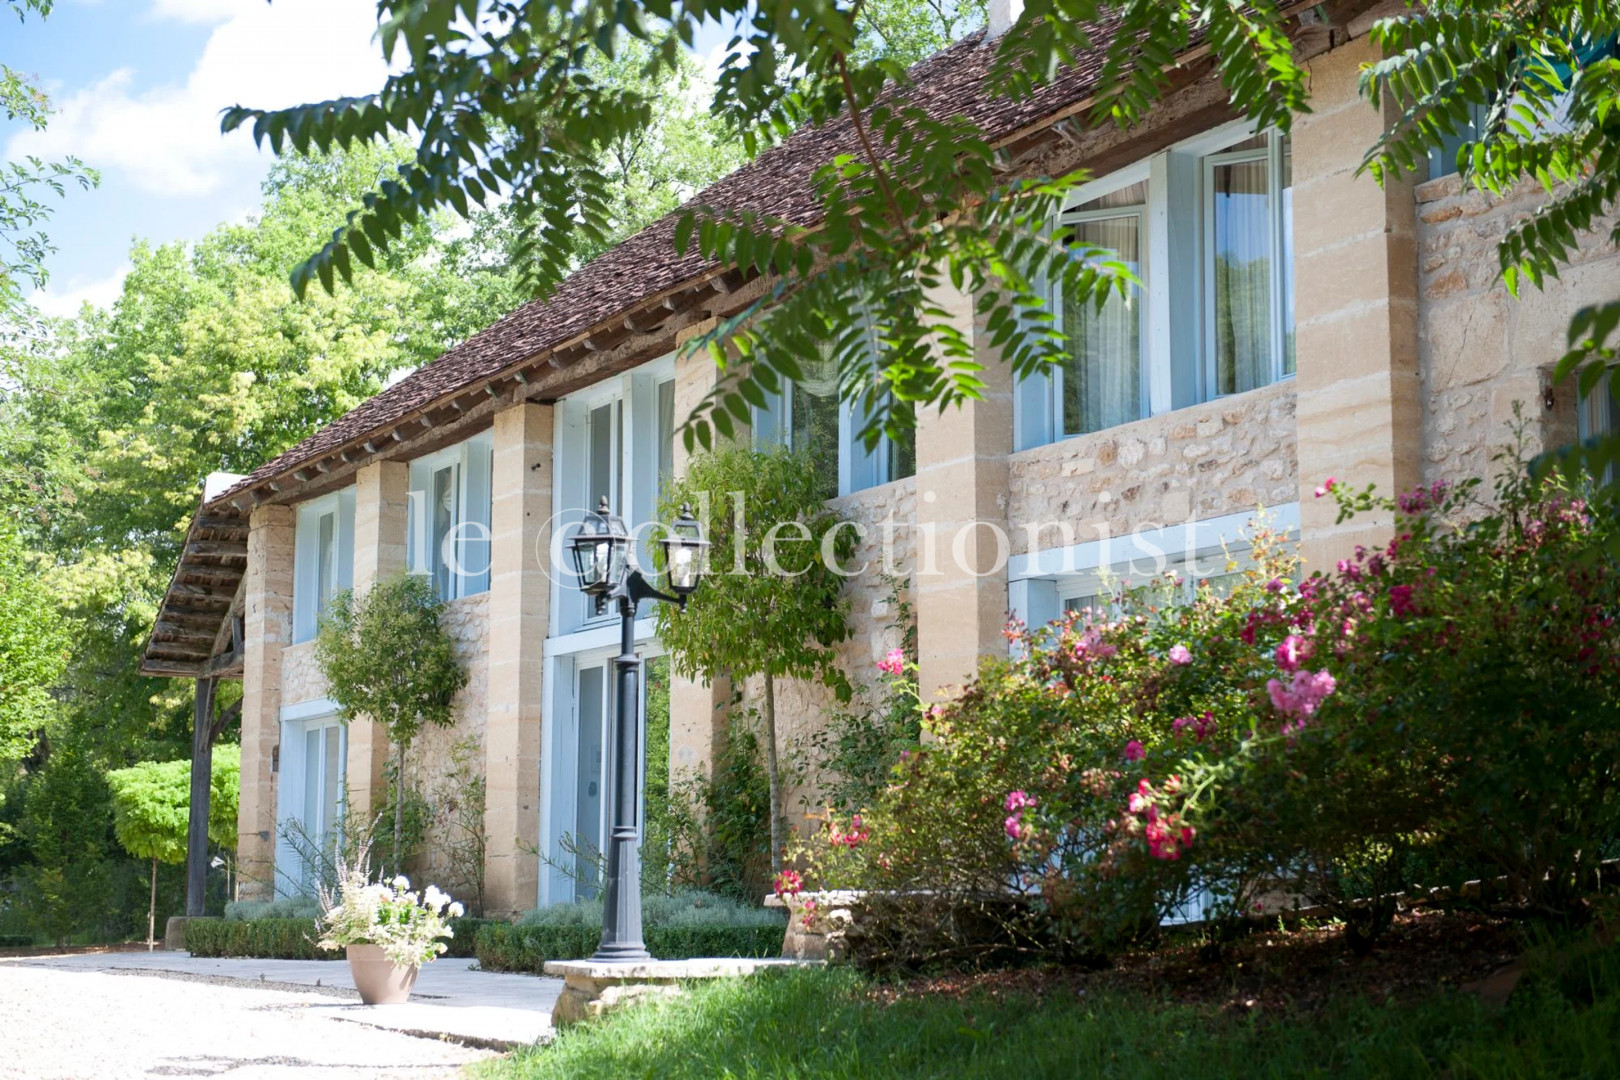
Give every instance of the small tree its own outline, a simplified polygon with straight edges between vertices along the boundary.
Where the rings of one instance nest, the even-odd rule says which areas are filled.
[[[682,677],[710,679],[725,673],[738,680],[762,677],[761,712],[768,782],[772,872],[779,871],[784,843],[774,685],[779,678],[815,679],[832,688],[841,702],[850,700],[851,686],[837,665],[834,646],[850,636],[840,567],[854,555],[856,535],[823,500],[817,471],[809,455],[780,449],[764,453],[732,445],[694,458],[684,479],[674,484],[665,499],[665,515],[684,502],[707,508],[706,530],[712,543],[710,574],[683,610],[671,605],[658,606],[658,633],[671,654],[673,670]],[[832,551],[832,566],[823,554]]]
[[[114,832],[120,844],[133,856],[151,861],[151,884],[147,944],[155,942],[155,915],[158,863],[178,864],[186,861],[190,798],[190,760],[183,759],[163,762],[149,761],[108,773],[107,778],[113,794]],[[235,847],[240,767],[239,747],[224,745],[215,751],[210,779],[209,839],[220,847]]]
[[[112,853],[110,794],[106,779],[83,746],[70,742],[50,745],[44,767],[30,778],[24,798],[21,830],[30,858],[18,871],[29,922],[33,929],[50,937],[58,946],[65,945],[73,934],[103,922],[109,911],[109,860]]]
[[[407,748],[425,724],[446,727],[453,723],[452,700],[469,678],[454,650],[454,642],[442,622],[443,605],[428,577],[402,574],[380,581],[361,597],[348,590],[337,595],[317,629],[315,658],[327,681],[329,697],[339,705],[346,720],[364,716],[382,725],[394,749],[394,808],[392,868],[396,874],[401,868],[404,825],[404,764]]]

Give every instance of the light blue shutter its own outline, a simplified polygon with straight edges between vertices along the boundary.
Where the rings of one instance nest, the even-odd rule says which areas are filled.
[[[353,588],[355,536],[356,489],[351,486],[342,491],[339,496],[337,588],[341,591]]]
[[[467,442],[465,463],[462,473],[464,486],[463,505],[464,516],[458,557],[464,570],[459,595],[465,596],[485,592],[489,587],[490,548],[489,533],[492,504],[491,478],[493,445],[491,439],[477,437]]]

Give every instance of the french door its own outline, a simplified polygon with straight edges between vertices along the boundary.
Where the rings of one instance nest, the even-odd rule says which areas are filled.
[[[611,776],[617,689],[613,650],[560,658],[554,705],[554,730],[550,762],[543,780],[549,788],[548,871],[543,903],[595,898],[602,887],[600,871],[612,829]],[[638,712],[638,752],[644,744],[646,728],[645,687],[643,679]],[[638,792],[645,779],[645,759],[637,776]],[[642,800],[638,799],[638,815],[644,815]]]

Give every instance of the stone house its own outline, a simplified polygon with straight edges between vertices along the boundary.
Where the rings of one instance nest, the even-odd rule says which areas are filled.
[[[1381,188],[1356,168],[1388,120],[1357,96],[1358,69],[1373,58],[1366,27],[1391,4],[1293,5],[1292,31],[1311,71],[1311,108],[1286,139],[1234,116],[1201,48],[1189,50],[1165,100],[1128,132],[1076,124],[1097,89],[1097,69],[1083,62],[1026,102],[989,97],[981,86],[992,50],[977,33],[917,66],[914,95],[934,110],[967,115],[1001,148],[1009,175],[1091,171],[1058,226],[1135,264],[1145,288],[1096,312],[1062,309],[1075,354],[1057,373],[1017,384],[985,343],[986,394],[958,410],[920,416],[914,448],[859,449],[848,412],[812,376],[755,420],[755,439],[837,439],[835,504],[866,528],[857,573],[848,586],[857,631],[843,658],[859,680],[897,639],[886,574],[909,580],[925,696],[964,682],[982,657],[1005,649],[1005,620],[1044,621],[1103,596],[1115,581],[1174,569],[1187,576],[1224,572],[1258,510],[1297,543],[1309,567],[1328,566],[1388,524],[1362,518],[1341,526],[1311,491],[1328,476],[1394,493],[1433,479],[1486,475],[1520,404],[1532,450],[1608,428],[1611,417],[1549,382],[1571,313],[1620,289],[1620,260],[1595,240],[1546,291],[1512,300],[1496,277],[1495,240],[1538,201],[1534,192],[1497,200],[1463,189],[1444,164]],[[526,305],[246,476],[215,484],[201,505],[145,655],[148,674],[243,680],[240,869],[258,895],[297,888],[283,825],[329,833],[341,815],[366,817],[381,797],[388,746],[369,721],[341,722],[311,658],[315,616],[334,591],[404,571],[432,574],[471,673],[453,731],[425,733],[411,757],[420,787],[485,780],[485,883],[490,911],[511,912],[575,896],[577,883],[553,868],[563,835],[603,836],[602,754],[615,632],[553,568],[564,531],[604,494],[632,525],[652,519],[659,479],[685,467],[677,426],[715,378],[706,356],[680,357],[681,344],[760,295],[766,284],[673,250],[673,219],[663,219],[576,272],[549,299]],[[812,222],[808,172],[852,143],[846,123],[801,132],[709,189],[705,202]],[[671,689],[671,771],[705,770],[714,757],[730,688],[676,682]],[[811,689],[789,686],[778,705],[788,740],[817,725],[826,703]],[[978,343],[968,296],[940,297]],[[647,656],[659,652],[649,618],[637,630]]]

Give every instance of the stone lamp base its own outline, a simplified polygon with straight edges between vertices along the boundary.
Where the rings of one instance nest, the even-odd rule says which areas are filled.
[[[682,983],[705,979],[744,977],[769,968],[820,966],[814,963],[785,959],[700,958],[687,960],[610,963],[587,960],[546,962],[543,967],[545,974],[564,977],[565,986],[552,1011],[552,1024],[558,1028],[597,1017],[633,1002],[679,996],[683,991]]]

